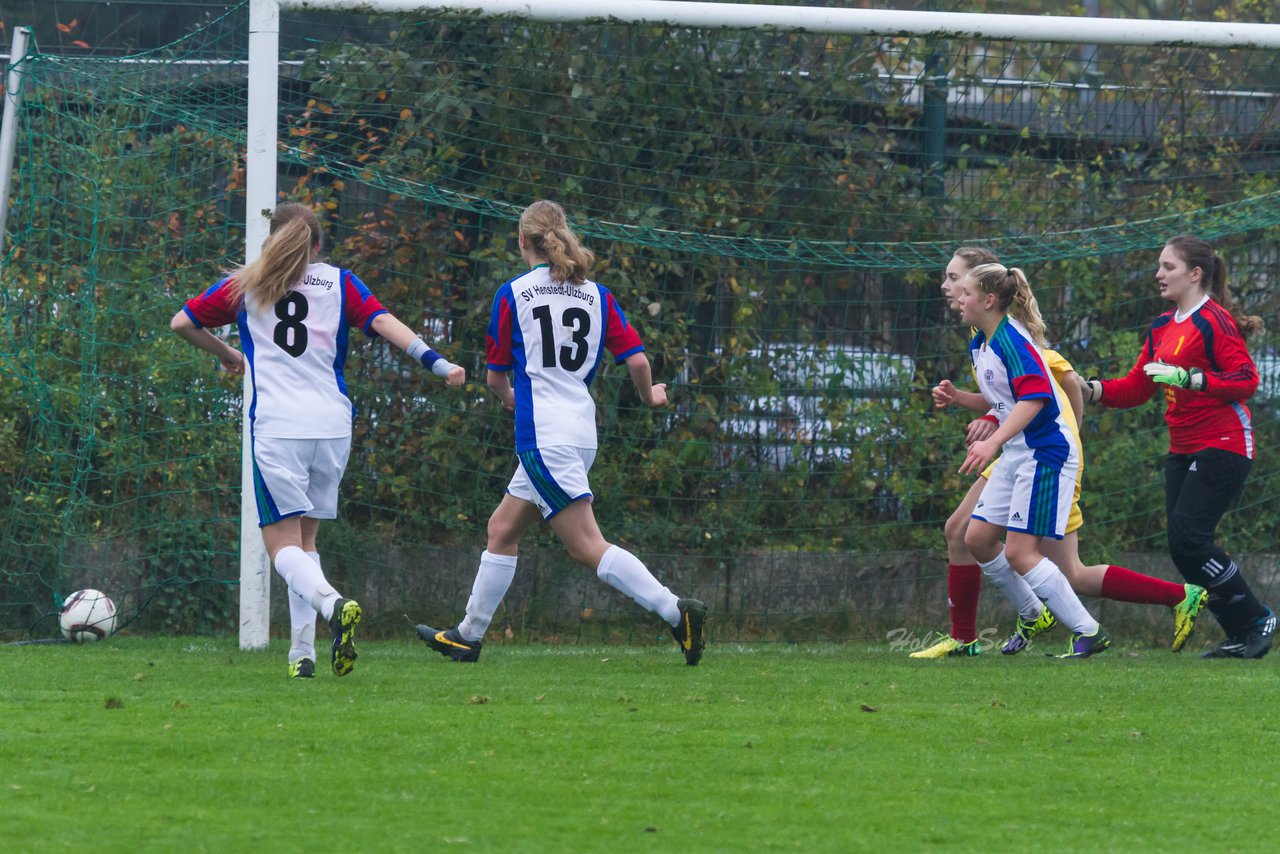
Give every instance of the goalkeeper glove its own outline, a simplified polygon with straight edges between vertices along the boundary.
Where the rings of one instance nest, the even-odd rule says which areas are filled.
[[[1166,364],[1162,362],[1152,362],[1144,365],[1144,371],[1154,382],[1173,386],[1194,391],[1200,391],[1204,389],[1205,379],[1203,371],[1197,368],[1183,368]]]

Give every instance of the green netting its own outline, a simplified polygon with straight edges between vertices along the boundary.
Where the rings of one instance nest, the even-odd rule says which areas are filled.
[[[713,602],[717,637],[875,637],[890,629],[944,625],[942,525],[968,485],[958,473],[966,416],[931,411],[927,388],[945,376],[969,385],[963,334],[940,301],[939,274],[957,244],[982,240],[1028,271],[1055,343],[1084,373],[1117,374],[1130,367],[1142,329],[1163,308],[1152,279],[1157,248],[1175,232],[1211,237],[1231,263],[1234,295],[1276,329],[1280,262],[1280,63],[1267,51],[1081,46],[899,37],[847,37],[619,24],[557,25],[439,15],[369,17],[290,13],[282,16],[280,191],[326,212],[334,262],[355,269],[387,306],[423,331],[481,382],[453,395],[380,343],[356,342],[347,377],[361,414],[338,521],[321,528],[326,572],[363,602],[372,627],[392,630],[400,616],[450,621],[464,604],[489,514],[513,468],[510,420],[482,388],[484,331],[494,287],[521,271],[513,223],[532,199],[557,198],[603,261],[597,277],[617,293],[675,399],[664,414],[644,410],[617,369],[598,379],[602,451],[592,475],[602,530],[643,557],[672,587]],[[235,624],[239,514],[240,388],[167,330],[168,317],[243,255],[247,13],[241,5],[169,48],[124,59],[67,59],[37,51],[20,63],[27,82],[3,279],[0,461],[10,501],[0,526],[0,630],[49,634],[58,597],[85,585],[107,589],[142,628],[171,631],[230,631]],[[1167,441],[1156,403],[1135,411],[1091,413],[1086,427],[1085,562],[1121,562],[1174,578],[1164,554],[1160,455]],[[530,541],[498,628],[524,638],[652,638],[662,633],[541,536]],[[1259,451],[1251,481],[1222,534],[1265,594],[1275,573],[1280,340],[1272,330],[1251,343],[1265,380],[1252,405]],[[1161,614],[1101,604],[1129,638],[1159,637]],[[276,627],[286,624],[276,581]],[[993,599],[983,620],[1004,616]]]

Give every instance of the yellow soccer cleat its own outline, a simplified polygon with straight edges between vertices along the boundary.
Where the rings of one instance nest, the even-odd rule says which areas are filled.
[[[908,657],[919,659],[938,659],[948,657],[970,657],[977,656],[982,652],[978,641],[962,642],[952,637],[940,634],[938,642],[925,649],[911,653]]]
[[[1028,646],[1033,638],[1057,625],[1056,617],[1051,613],[1047,607],[1043,607],[1036,619],[1029,619],[1019,616],[1014,630],[1006,640],[1001,649],[1002,654],[1007,655],[1017,654]]]
[[[1207,590],[1197,585],[1185,584],[1186,596],[1174,609],[1175,628],[1173,640],[1170,648],[1172,652],[1180,652],[1194,631],[1196,619],[1207,603],[1208,599]]]
[[[347,676],[353,669],[357,653],[354,641],[355,628],[362,616],[361,608],[355,600],[339,598],[335,604],[329,624],[333,636],[332,647],[332,670],[336,676]]]

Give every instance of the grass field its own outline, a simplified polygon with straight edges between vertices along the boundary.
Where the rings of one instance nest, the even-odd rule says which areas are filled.
[[[1086,662],[1058,662],[1031,650],[1019,656],[919,662],[869,646],[711,646],[701,667],[687,668],[673,647],[490,647],[476,666],[447,662],[415,641],[363,643],[355,673],[338,680],[325,667],[313,681],[287,680],[281,641],[264,653],[241,652],[233,640],[121,637],[96,645],[0,646],[0,851],[432,851],[440,849],[515,851],[1024,850],[1264,850],[1280,826],[1280,724],[1277,662],[1204,661],[1155,650],[1114,650]]]

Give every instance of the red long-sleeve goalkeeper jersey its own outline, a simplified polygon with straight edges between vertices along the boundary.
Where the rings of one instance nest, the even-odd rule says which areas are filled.
[[[1151,324],[1134,367],[1124,377],[1102,381],[1102,404],[1118,408],[1136,407],[1150,399],[1160,386],[1142,370],[1148,362],[1159,361],[1185,368],[1200,368],[1206,381],[1202,391],[1192,391],[1164,385],[1166,405],[1165,419],[1169,429],[1171,453],[1191,453],[1207,448],[1218,448],[1253,458],[1254,444],[1251,415],[1244,403],[1256,390],[1260,378],[1231,314],[1210,298],[1180,321],[1173,310],[1161,315]]]

